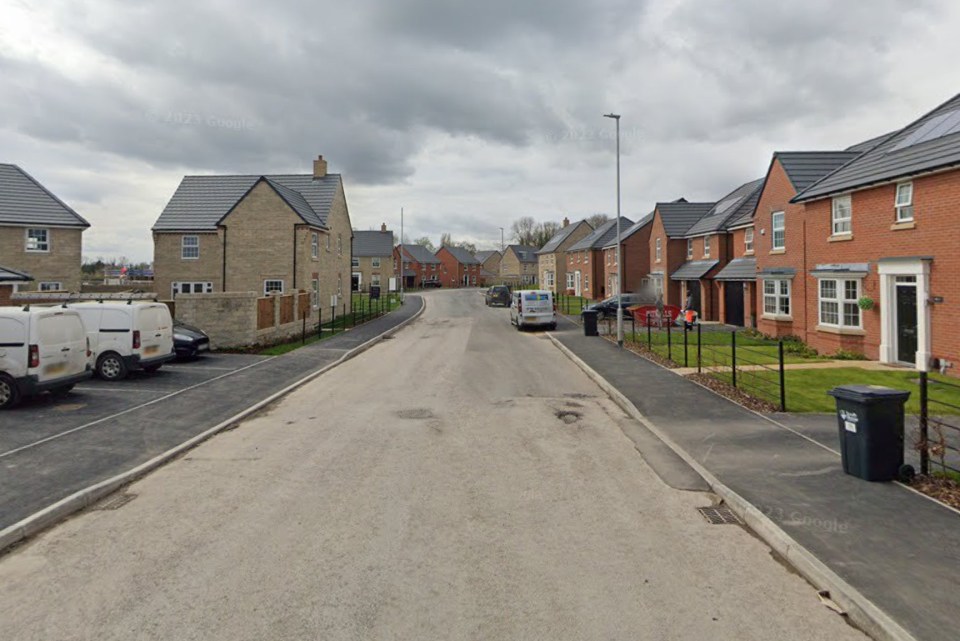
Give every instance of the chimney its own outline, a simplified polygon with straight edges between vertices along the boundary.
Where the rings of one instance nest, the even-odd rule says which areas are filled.
[[[385,223],[382,223],[381,226],[381,232],[387,232],[387,227]]]
[[[313,161],[313,179],[322,178],[327,175],[327,161],[323,159],[323,155],[319,155],[317,159]]]
[[[566,228],[568,225],[569,227],[570,222],[568,217],[565,217],[563,220],[563,228]]]

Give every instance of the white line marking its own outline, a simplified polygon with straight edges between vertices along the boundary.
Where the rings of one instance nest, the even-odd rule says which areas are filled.
[[[0,454],[0,459],[5,458],[12,455],[96,425],[168,399],[178,395],[259,365],[270,361],[278,357],[270,357],[247,366],[179,390],[114,414],[76,427]]]
[[[199,365],[191,366],[193,365],[166,365],[161,369],[166,370],[204,370],[227,371],[231,371],[237,368],[231,367],[203,366]]]
[[[90,387],[75,387],[73,391],[90,392],[116,392],[120,391],[125,392],[150,393],[167,393],[171,391],[168,389],[153,389],[130,386],[129,387],[113,386],[92,386]]]

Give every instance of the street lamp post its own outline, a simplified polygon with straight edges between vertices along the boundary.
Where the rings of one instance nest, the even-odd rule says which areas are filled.
[[[399,291],[401,306],[404,301],[404,288],[405,270],[404,263],[405,265],[404,256],[404,238],[403,234],[404,224],[404,211],[402,206],[401,208],[401,215],[400,228],[401,232],[400,237],[399,258],[400,276],[400,284]]]
[[[615,120],[616,126],[616,185],[617,203],[616,214],[617,218],[616,225],[617,247],[616,251],[617,269],[617,281],[615,291],[617,303],[617,346],[622,349],[624,340],[622,298],[621,294],[622,290],[621,229],[621,199],[620,176],[620,115],[611,113],[603,116]]]
[[[500,251],[502,252],[504,248],[504,229],[503,227],[499,227],[499,229],[501,233],[501,249]]]

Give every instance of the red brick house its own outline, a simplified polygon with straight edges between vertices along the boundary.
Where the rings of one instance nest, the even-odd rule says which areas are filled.
[[[570,247],[566,253],[567,267],[566,265],[567,292],[573,295],[581,296],[594,300],[603,299],[611,293],[606,284],[603,248],[611,242],[616,242],[617,221],[614,219],[600,224],[594,231]],[[635,224],[629,218],[620,217],[621,234]]]
[[[625,230],[621,230],[621,259],[623,263],[622,273],[624,293],[640,293],[648,287],[649,283],[648,277],[650,262],[649,252],[650,248],[649,241],[653,218],[652,212]],[[618,276],[617,261],[617,246],[615,237],[603,249],[603,258],[604,280],[607,292],[616,292],[616,280]]]
[[[480,280],[481,262],[465,249],[453,246],[443,246],[436,252],[435,257],[441,261],[440,281],[443,287],[460,287],[477,286]]]
[[[395,247],[394,254],[395,270],[399,271],[399,263],[401,252],[404,254],[402,271],[404,287],[410,289],[421,287],[425,284],[430,285],[440,282],[441,262],[428,248],[413,244],[405,244]]]
[[[684,303],[681,290],[681,281],[686,277],[682,271],[677,279],[671,278],[687,261],[688,245],[685,235],[690,228],[713,208],[714,203],[710,202],[690,203],[683,199],[677,201],[657,204],[655,208],[649,238],[649,277],[653,285],[655,294],[662,294],[664,304],[682,307]]]
[[[799,193],[792,202],[803,206],[802,240],[806,257],[804,275],[808,288],[803,313],[807,319],[805,340],[818,350],[829,353],[838,349],[860,352],[886,363],[904,363],[926,371],[934,358],[938,364],[952,366],[960,357],[960,299],[957,209],[960,204],[960,94],[904,128],[875,142],[863,153]]]

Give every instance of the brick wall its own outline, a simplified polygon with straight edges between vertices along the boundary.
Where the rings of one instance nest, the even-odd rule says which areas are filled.
[[[164,298],[172,295],[172,282],[212,282],[214,291],[223,291],[222,268],[223,230],[205,233],[154,233],[154,288]],[[196,235],[199,241],[199,259],[182,259],[182,239],[184,235]]]
[[[299,337],[303,330],[301,302],[308,302],[310,298],[292,295],[261,297],[255,292],[217,292],[210,294],[181,294],[176,299],[176,319],[204,330],[210,336],[212,349],[242,348],[257,345],[268,345]],[[258,310],[264,302],[272,309],[265,315],[273,319],[270,325],[262,329],[258,329]],[[312,310],[308,310],[306,327],[308,332],[314,331],[318,316]],[[289,322],[281,322],[288,319],[294,319]]]
[[[21,285],[21,290],[38,289],[41,282],[60,282],[65,291],[79,291],[81,283],[82,241],[83,229],[65,228],[48,228],[38,224],[37,227],[48,229],[49,252],[26,252],[26,227],[0,227],[0,263],[5,267],[30,274],[35,280]]]
[[[359,257],[358,262],[358,267],[351,267],[351,271],[361,273],[361,287],[362,291],[368,291],[372,283],[374,274],[379,276],[381,290],[386,292],[389,286],[390,278],[395,277],[394,262],[394,256],[388,255],[379,258],[380,262],[379,268],[373,266],[374,257]]]

